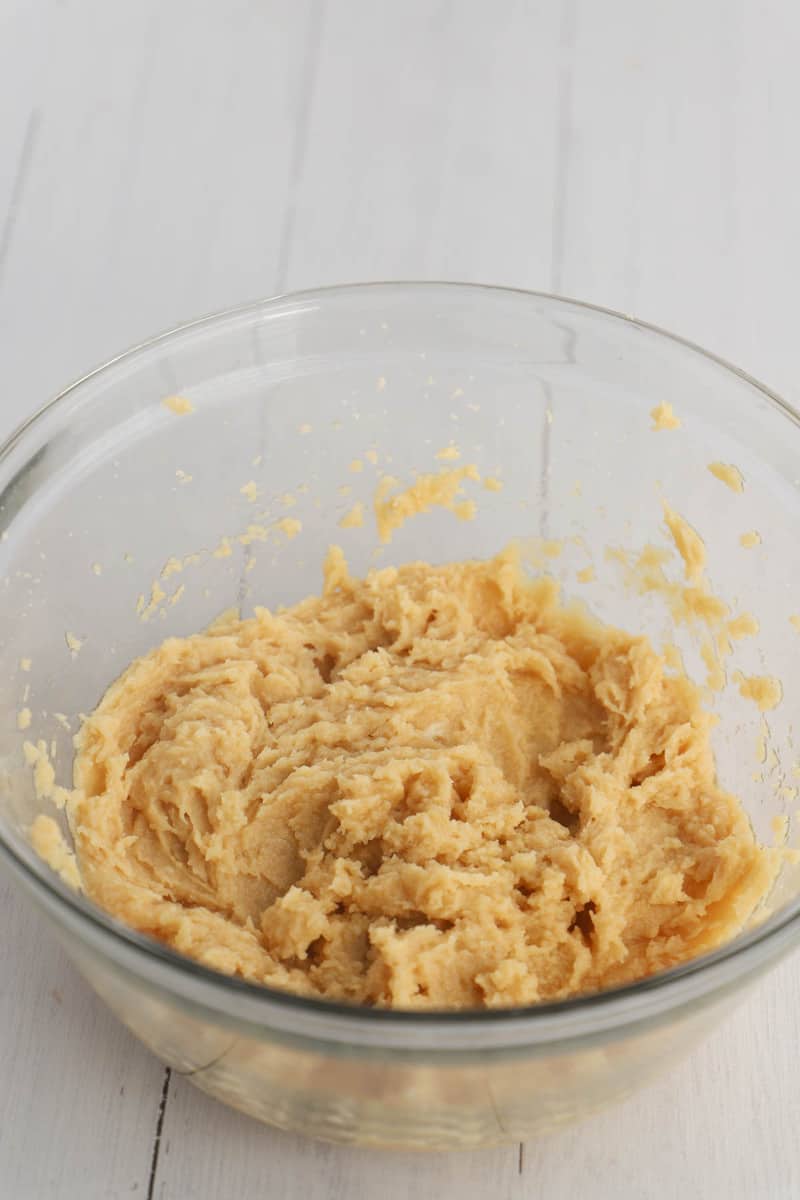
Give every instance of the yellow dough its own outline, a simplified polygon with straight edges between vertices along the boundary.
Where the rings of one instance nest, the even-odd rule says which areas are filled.
[[[69,813],[84,890],[96,902],[132,926],[217,969],[305,994],[397,1007],[503,1006],[553,999],[638,979],[714,947],[739,929],[773,880],[777,853],[758,846],[739,801],[718,787],[709,739],[712,719],[688,678],[670,672],[646,639],[597,624],[578,608],[562,608],[553,581],[524,579],[513,551],[487,563],[413,564],[351,578],[340,550],[327,557],[324,593],[278,613],[260,609],[251,620],[228,614],[203,633],[165,643],[127,668],[80,731]]]
[[[670,403],[665,402],[657,405],[653,408],[650,414],[654,423],[652,427],[654,431],[675,430],[681,427],[681,420],[676,416]]]

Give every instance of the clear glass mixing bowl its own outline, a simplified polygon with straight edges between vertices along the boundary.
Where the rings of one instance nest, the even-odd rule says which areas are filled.
[[[800,937],[798,869],[786,866],[760,922],[714,954],[619,990],[525,1010],[422,1014],[357,1009],[295,997],[221,976],[122,926],[69,889],[30,849],[26,830],[42,808],[23,758],[24,739],[52,742],[59,782],[70,782],[71,732],[124,665],[168,635],[196,631],[226,607],[288,604],[318,589],[327,544],[340,541],[354,570],[418,557],[434,561],[492,555],[514,538],[566,538],[564,552],[547,567],[601,618],[661,641],[673,636],[662,600],[627,590],[603,547],[660,542],[663,494],[705,537],[714,589],[760,618],[761,636],[738,644],[733,663],[746,672],[781,676],[785,700],[768,718],[777,762],[755,762],[761,714],[732,687],[718,697],[717,757],[722,780],[742,797],[759,836],[769,841],[775,817],[793,815],[791,719],[800,708],[800,638],[787,619],[800,609],[800,431],[796,414],[763,387],[691,345],[619,315],[547,296],[461,285],[391,284],[340,288],[276,299],[193,323],[132,350],[74,384],[16,433],[0,452],[2,783],[0,845],[6,865],[51,921],[80,970],[126,1025],[160,1057],[203,1089],[265,1121],[336,1141],[416,1147],[469,1146],[527,1137],[627,1094],[719,1022],[745,988]],[[503,480],[500,492],[472,488],[478,513],[470,522],[438,510],[408,521],[377,558],[374,522],[343,530],[337,523],[359,498],[368,509],[380,471],[410,482],[414,472],[440,469],[434,454],[452,441],[483,473]],[[230,542],[231,554],[206,554],[162,585],[167,594],[144,621],[154,582],[168,559],[223,546],[268,505],[272,519],[299,517],[303,532],[291,539],[275,528],[266,542]],[[708,472],[713,459],[738,465],[747,485],[736,495]],[[683,424],[678,431],[652,432],[649,411],[670,401]],[[195,411],[181,416],[161,402],[172,393],[189,398]],[[696,644],[685,632],[678,638],[690,668],[699,666]],[[763,543],[744,550],[739,534],[759,529]],[[262,496],[254,505],[240,489],[252,479]],[[595,580],[579,583],[577,574],[591,561]],[[28,708],[31,728],[19,731],[17,715]]]

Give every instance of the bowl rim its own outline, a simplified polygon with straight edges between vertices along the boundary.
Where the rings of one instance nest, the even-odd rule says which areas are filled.
[[[563,1016],[565,1024],[552,1041],[569,1036],[569,1018],[618,1011],[618,1024],[628,1023],[633,1015],[627,1004],[639,997],[663,995],[665,1010],[677,1006],[685,998],[684,981],[704,979],[703,994],[725,986],[730,980],[730,971],[720,976],[720,969],[737,959],[742,966],[735,979],[757,970],[756,952],[762,950],[767,961],[800,939],[800,898],[790,902],[753,929],[740,934],[719,947],[676,966],[632,982],[555,1001],[493,1009],[410,1009],[380,1008],[298,994],[217,971],[126,925],[62,882],[44,863],[34,865],[15,850],[0,826],[0,855],[34,893],[43,890],[47,909],[66,910],[101,934],[177,974],[188,982],[200,982],[221,994],[237,995],[263,1007],[265,1027],[271,1025],[270,1014],[275,1009],[373,1026],[400,1026],[410,1031],[427,1027],[499,1026],[528,1024],[531,1028]],[[800,428],[800,414],[778,394],[744,370],[685,337],[618,310],[550,292],[474,282],[400,279],[368,281],[324,286],[276,294],[217,311],[180,323],[132,345],[81,375],[22,421],[0,445],[0,465],[4,462],[29,431],[91,381],[123,364],[193,331],[214,330],[286,305],[318,300],[324,303],[355,294],[417,289],[513,298],[575,309],[606,318],[642,332],[711,363],[753,388]]]

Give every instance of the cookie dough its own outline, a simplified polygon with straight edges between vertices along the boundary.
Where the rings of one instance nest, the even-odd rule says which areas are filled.
[[[676,416],[670,403],[665,402],[657,405],[651,410],[651,416],[654,423],[652,428],[656,431],[667,431],[679,429],[681,426],[681,420]]]
[[[718,479],[733,491],[740,493],[744,491],[744,479],[740,471],[735,465],[718,462],[714,462],[708,465],[708,470]]]
[[[476,506],[474,500],[462,498],[465,481],[482,482],[476,464],[469,464],[459,468],[444,469],[437,473],[419,475],[412,485],[401,491],[394,491],[398,486],[398,480],[391,476],[383,476],[377,487],[374,502],[377,530],[381,542],[385,544],[391,541],[393,534],[411,518],[438,506],[451,511],[461,520],[472,520],[476,514]]]
[[[776,854],[759,846],[738,800],[718,786],[709,738],[712,721],[691,681],[668,669],[646,639],[598,624],[579,607],[562,607],[551,579],[527,580],[511,550],[487,563],[413,564],[351,578],[341,551],[330,551],[322,595],[275,614],[262,608],[248,621],[229,614],[198,635],[168,641],[129,667],[81,728],[69,809],[83,887],[96,902],[129,924],[216,969],[301,993],[373,1005],[422,1008],[513,1005],[551,1000],[639,979],[716,946],[739,929],[772,882]]]

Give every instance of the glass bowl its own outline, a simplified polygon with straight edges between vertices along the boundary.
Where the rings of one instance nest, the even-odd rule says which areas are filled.
[[[337,288],[270,300],[192,323],[127,352],[70,387],[17,432],[0,451],[2,787],[0,841],[4,863],[49,918],[80,971],[126,1025],[162,1059],[206,1091],[264,1121],[338,1142],[429,1148],[521,1140],[623,1097],[690,1047],[800,937],[798,868],[787,865],[756,923],[714,953],[618,990],[518,1010],[431,1013],[370,1010],[296,997],[218,974],[127,928],[69,889],[32,851],[26,831],[48,802],[38,799],[22,743],[44,739],[62,785],[70,783],[71,733],[125,664],[167,636],[197,631],[226,607],[289,604],[318,589],[328,543],[341,542],[355,573],[379,563],[491,556],[516,537],[538,547],[568,596],[581,596],[602,620],[679,643],[691,671],[702,665],[691,629],[675,636],[660,596],[626,587],[613,548],[663,541],[661,497],[667,498],[707,540],[710,578],[717,592],[759,617],[760,637],[737,645],[732,667],[782,677],[785,698],[769,717],[769,756],[764,758],[762,715],[731,686],[712,699],[720,715],[715,744],[721,781],[739,794],[762,841],[777,827],[793,835],[792,714],[800,709],[800,638],[788,622],[797,609],[797,547],[800,536],[800,427],[789,407],[745,375],[685,342],[613,313],[548,296],[473,286],[402,283]],[[411,481],[414,472],[440,469],[435,454],[452,442],[503,490],[474,490],[478,514],[469,522],[437,510],[405,523],[388,546],[379,547],[373,522],[343,530],[337,523],[358,499],[369,509],[380,473]],[[258,507],[303,523],[295,538],[274,524],[266,541],[237,540]],[[706,469],[712,460],[735,464],[745,478],[744,492],[733,492]],[[649,411],[672,402],[682,428],[654,433]],[[167,559],[196,554],[197,559],[153,590]],[[172,394],[190,400],[189,415],[162,402]],[[761,543],[745,549],[739,535],[758,529]],[[563,553],[551,558],[548,539],[562,539]]]

